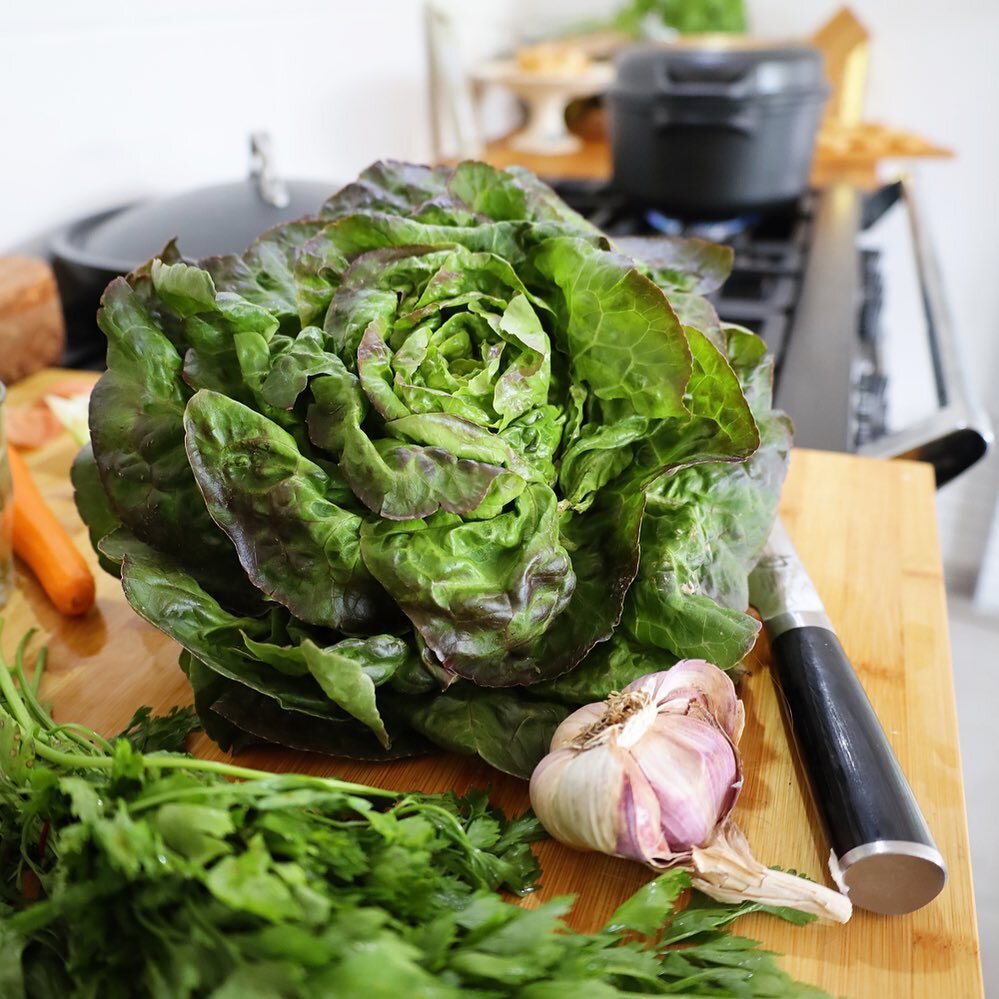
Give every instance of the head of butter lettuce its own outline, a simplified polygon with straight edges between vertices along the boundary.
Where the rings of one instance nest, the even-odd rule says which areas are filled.
[[[747,615],[747,578],[773,517],[791,440],[788,420],[770,408],[772,363],[760,339],[744,329],[722,326],[704,296],[725,279],[731,252],[701,241],[663,241],[634,260],[527,173],[466,161],[451,170],[390,162],[373,165],[308,218],[267,231],[243,254],[186,263],[175,245],[106,289],[98,319],[108,339],[108,368],[92,394],[90,443],[73,466],[77,501],[104,566],[118,574],[133,609],[176,641],[206,731],[224,747],[262,741],[374,760],[442,748],[476,754],[502,770],[527,776],[568,711],[687,656],[733,668],[752,645],[759,625]]]

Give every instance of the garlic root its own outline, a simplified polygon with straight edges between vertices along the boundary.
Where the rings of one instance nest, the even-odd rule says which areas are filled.
[[[787,906],[814,915],[823,920],[839,923],[846,923],[852,915],[852,904],[847,896],[824,886],[789,873],[765,867],[752,856],[747,839],[735,823],[729,820],[718,831],[716,836],[708,846],[692,848],[690,863],[693,887],[718,901],[732,903],[748,900],[778,906]]]

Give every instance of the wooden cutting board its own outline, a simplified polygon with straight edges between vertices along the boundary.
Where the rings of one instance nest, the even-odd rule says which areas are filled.
[[[924,909],[906,916],[886,917],[858,911],[847,926],[792,927],[768,917],[746,916],[735,928],[783,954],[786,971],[833,994],[861,999],[971,999],[983,995],[940,552],[936,535],[933,476],[928,465],[798,450],[780,502],[782,514],[917,795],[949,869],[949,882],[940,896]],[[120,730],[140,703],[162,710],[190,700],[185,679],[176,664],[177,647],[134,614],[125,602],[117,580],[100,573],[75,510],[67,472],[75,448],[67,435],[28,456],[36,480],[98,573],[98,605],[84,620],[61,619],[21,565],[2,640],[7,655],[26,627],[37,626],[49,642],[49,668],[43,694],[52,701],[57,720],[81,721],[108,736]],[[766,643],[760,640],[739,690],[746,706],[745,787],[735,813],[761,861],[795,869],[828,884],[828,849],[788,742],[770,676]],[[496,802],[512,813],[527,807],[526,785],[474,761],[445,754],[389,764],[363,764],[271,748],[238,754],[240,764],[271,769],[297,769],[395,788],[434,790],[491,784]],[[561,893],[578,895],[571,921],[580,928],[593,928],[650,875],[638,864],[572,851],[552,842],[539,844],[543,889],[523,902],[530,907]],[[15,402],[30,402],[65,373],[45,372],[11,391]],[[204,736],[197,736],[193,750],[208,759],[225,757]]]

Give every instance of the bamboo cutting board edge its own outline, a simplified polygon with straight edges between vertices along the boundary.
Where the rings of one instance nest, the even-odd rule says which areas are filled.
[[[921,911],[899,918],[857,912],[848,926],[790,927],[768,917],[749,916],[735,928],[785,955],[780,963],[788,972],[835,995],[877,999],[920,997],[968,999],[983,995],[939,545],[936,538],[932,469],[914,462],[887,462],[819,452],[795,451],[781,503],[782,514],[921,803],[951,871],[942,896]],[[82,622],[61,619],[22,566],[18,566],[16,593],[3,613],[7,620],[3,642],[6,653],[27,626],[37,626],[48,639],[50,666],[44,689],[59,719],[84,722],[106,735],[118,731],[141,702],[160,710],[191,700],[185,679],[176,664],[176,646],[135,615],[124,601],[118,581],[98,571],[98,606]],[[825,841],[788,742],[770,676],[766,641],[758,642],[739,692],[746,703],[745,786],[735,814],[761,861],[793,868],[828,884]],[[511,812],[526,808],[526,786],[475,761],[447,755],[375,766],[276,749],[239,753],[240,764],[286,769],[294,767],[392,787],[435,789],[491,784],[496,802]],[[543,888],[524,902],[530,906],[565,892],[579,895],[572,922],[581,927],[594,927],[650,875],[637,864],[571,851],[551,842],[540,844]],[[96,564],[73,504],[67,470],[74,448],[66,436],[28,456],[39,484],[92,563]],[[30,402],[64,372],[46,372],[10,389],[11,403]],[[192,745],[197,755],[226,758],[202,735]]]

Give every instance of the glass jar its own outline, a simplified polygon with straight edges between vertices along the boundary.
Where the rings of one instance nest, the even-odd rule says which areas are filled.
[[[13,567],[12,544],[13,518],[11,475],[8,462],[4,429],[4,403],[7,389],[0,381],[0,608],[5,604],[13,584]]]

